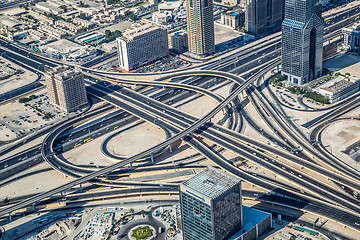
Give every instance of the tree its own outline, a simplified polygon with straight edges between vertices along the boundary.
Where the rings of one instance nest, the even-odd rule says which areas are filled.
[[[350,73],[345,73],[345,77],[347,77],[351,75]]]
[[[48,119],[53,117],[51,113],[45,113],[44,116],[45,119]]]
[[[129,16],[129,17],[132,21],[136,21],[137,17],[137,15],[132,12]]]
[[[144,217],[145,213],[144,209],[143,211],[142,209],[141,212],[140,212],[143,217]]]
[[[81,1],[80,0],[79,6],[81,7],[85,7],[85,4]]]
[[[117,30],[116,29],[114,33],[115,37],[119,37],[123,35],[122,34],[121,31]]]
[[[134,209],[130,208],[129,211],[132,215],[134,213]]]
[[[80,13],[78,17],[85,20],[86,18],[86,14],[84,13]]]
[[[337,72],[334,74],[336,77],[341,75],[341,73],[339,72]]]
[[[37,98],[37,96],[33,94],[34,95],[32,95],[28,97],[32,100]]]
[[[110,30],[106,30],[105,32],[105,36],[106,38],[110,38],[112,34]]]

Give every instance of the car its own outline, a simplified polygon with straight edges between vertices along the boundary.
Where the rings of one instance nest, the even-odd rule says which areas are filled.
[[[360,223],[359,222],[355,222],[355,225],[360,226]]]
[[[300,178],[302,178],[302,175],[299,175]]]
[[[310,161],[310,159],[308,158],[305,159],[308,161]]]
[[[258,196],[258,193],[254,193],[254,196]]]

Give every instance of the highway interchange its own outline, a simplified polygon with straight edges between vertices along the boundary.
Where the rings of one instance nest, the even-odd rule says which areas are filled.
[[[347,226],[360,230],[358,225],[360,208],[358,199],[344,191],[340,191],[318,180],[319,176],[327,178],[338,184],[354,191],[360,192],[359,172],[330,155],[322,156],[314,147],[314,139],[309,139],[289,121],[281,108],[274,106],[266,95],[253,86],[253,82],[261,82],[262,76],[279,65],[280,34],[275,34],[273,38],[266,40],[260,40],[260,44],[245,51],[240,51],[230,57],[211,60],[191,70],[181,70],[155,76],[156,81],[136,80],[129,74],[111,74],[84,68],[88,93],[109,103],[102,108],[64,121],[60,124],[53,126],[42,134],[49,132],[42,143],[14,156],[0,160],[0,169],[4,169],[5,164],[10,165],[26,160],[31,157],[39,162],[46,160],[54,170],[75,178],[72,182],[58,187],[50,191],[31,196],[24,200],[12,202],[13,204],[0,209],[0,216],[10,214],[19,209],[51,199],[56,196],[89,181],[100,185],[111,186],[124,186],[130,183],[108,180],[108,175],[129,171],[121,167],[128,166],[137,160],[147,158],[151,162],[154,154],[164,151],[176,141],[182,139],[203,156],[227,171],[265,190],[270,191],[271,195],[261,195],[261,201],[273,202],[316,213],[335,220]],[[114,130],[114,128],[136,123],[141,121],[146,121],[159,127],[166,132],[167,138],[164,142],[126,159],[117,159],[118,163],[100,168],[93,166],[76,166],[57,156],[73,148],[89,136],[96,137]],[[218,146],[259,165],[301,187],[304,191],[293,185],[256,176],[233,166],[231,162],[224,160],[213,147],[207,145],[202,139],[206,139]],[[22,63],[24,67],[43,73],[44,68],[39,66],[55,66],[57,62],[35,54],[1,40],[2,45],[9,45],[0,49],[4,57],[8,56]],[[183,99],[196,96],[197,93],[207,95],[217,102],[217,107],[201,118],[190,115],[171,106]],[[256,120],[252,119],[242,107],[237,107],[242,100],[240,96],[246,89],[248,98],[263,119],[276,136],[256,126]],[[241,124],[237,125],[244,118],[263,135],[283,149],[275,148],[241,134]],[[177,193],[177,184],[162,185],[131,182],[139,188],[116,191],[168,192]],[[325,115],[318,123],[329,121],[349,111],[349,106],[357,107],[359,102],[357,94],[346,103],[339,104],[334,108],[333,113]],[[205,89],[228,82],[234,82],[229,96],[225,98],[216,95]],[[339,13],[326,32],[333,32],[352,21],[354,17],[345,18]],[[93,117],[108,112],[106,118],[99,122],[94,122],[83,128],[76,128],[80,121],[84,122]],[[225,119],[233,119],[224,127],[211,121],[215,115],[223,111]],[[118,85],[108,86],[114,84],[124,83],[140,85],[149,87],[138,87],[134,90]],[[107,158],[117,158],[106,151],[106,144],[101,144],[102,151]],[[311,170],[315,174],[307,177],[301,172],[302,167]],[[1,155],[17,148],[16,144],[3,151]],[[296,146],[301,146],[302,152],[292,152]],[[40,136],[40,133],[27,139],[28,142]],[[348,14],[356,16],[358,8]],[[157,166],[150,163],[146,167],[151,169]],[[148,86],[163,86],[169,88],[164,89]],[[331,34],[329,39],[340,35],[337,30],[337,35]],[[142,74],[138,78],[144,77],[155,74]],[[288,201],[286,196],[290,196],[294,201]],[[112,106],[118,107],[123,110],[114,110]],[[3,181],[7,176],[0,175]],[[186,166],[179,163],[178,168]],[[292,163],[299,167],[294,169]],[[250,197],[252,193],[244,192]],[[292,164],[286,165],[286,160]],[[86,192],[82,197],[87,198]],[[121,193],[114,191],[114,195]],[[236,75],[230,72],[241,73]],[[283,160],[278,161],[277,156]],[[267,116],[271,116],[270,122]]]

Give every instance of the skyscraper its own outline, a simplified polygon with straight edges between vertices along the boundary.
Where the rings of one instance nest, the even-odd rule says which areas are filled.
[[[213,54],[215,51],[214,26],[213,11],[213,0],[187,0],[187,20],[188,40],[188,44],[189,50],[192,54],[196,56],[203,57]]]
[[[321,75],[322,70],[323,50],[323,39],[324,21],[321,15],[321,0],[285,0],[285,18],[282,24],[282,74],[287,76],[289,82],[299,85],[306,83]]]
[[[50,103],[59,109],[64,112],[71,112],[76,110],[87,104],[87,99],[84,80],[84,77],[81,71],[65,66],[60,66],[51,69],[45,73],[45,77],[49,98]]]
[[[245,25],[246,31],[251,34],[256,36],[275,29],[280,29],[283,18],[284,6],[284,0],[246,0]]]
[[[228,238],[241,229],[242,225],[241,183],[239,179],[214,168],[209,167],[188,180],[180,184],[180,197],[181,215],[184,240],[220,240]]]

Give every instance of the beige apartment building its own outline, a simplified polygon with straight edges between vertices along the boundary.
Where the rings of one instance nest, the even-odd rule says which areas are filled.
[[[169,34],[168,38],[169,44],[169,48],[176,51],[180,52],[188,48],[188,40],[186,31],[179,31]]]
[[[50,103],[60,110],[67,113],[74,111],[84,106],[88,103],[86,93],[84,79],[82,72],[73,68],[65,66],[61,66],[50,69],[52,70],[46,72],[45,77],[49,98]]]
[[[205,57],[211,55],[215,52],[214,24],[213,7],[213,0],[187,0],[187,20],[188,40],[189,50],[194,56],[201,57]]]
[[[138,67],[142,66],[157,60],[158,59],[167,56],[169,52],[167,29],[165,27],[145,21],[141,21],[138,23],[134,24],[123,32],[121,37],[117,38],[117,43],[119,63],[120,68],[126,71],[130,71]]]

